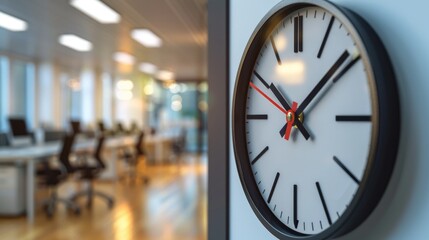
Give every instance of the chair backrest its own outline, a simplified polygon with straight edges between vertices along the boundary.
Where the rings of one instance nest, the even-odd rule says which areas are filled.
[[[141,131],[138,136],[137,143],[136,141],[135,148],[137,155],[141,156],[145,154],[144,147],[143,149],[144,139],[145,135],[143,131]]]
[[[155,135],[157,131],[154,127],[151,127],[150,129],[150,133],[151,135]]]
[[[100,132],[102,132],[106,131],[106,129],[104,123],[101,121],[100,121],[96,124],[98,124],[98,128]]]
[[[71,135],[65,135],[63,138],[62,147],[59,154],[59,159],[60,163],[64,166],[67,171],[67,172],[72,173],[76,170],[75,169],[70,162],[70,156],[72,149],[74,141],[75,135],[73,134],[69,134]]]
[[[123,127],[122,123],[118,122],[116,126],[117,126],[117,130],[120,134],[121,133],[125,132],[125,128]]]
[[[27,136],[31,135],[28,131],[26,122],[24,118],[9,118],[9,124],[11,131],[11,132],[14,137]]]
[[[70,120],[70,125],[72,129],[73,134],[77,134],[81,132],[81,130],[80,121],[74,120]]]
[[[106,137],[102,136],[98,138],[98,140],[94,154],[93,158],[97,161],[97,165],[101,168],[104,169],[106,167],[102,158],[102,152],[105,139],[105,138]]]

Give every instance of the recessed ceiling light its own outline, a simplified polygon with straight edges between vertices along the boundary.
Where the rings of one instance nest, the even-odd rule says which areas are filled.
[[[27,22],[12,16],[0,11],[0,27],[4,28],[11,31],[25,31],[27,28]]]
[[[121,63],[129,65],[133,65],[135,61],[135,57],[127,53],[123,52],[116,52],[113,57],[114,60],[120,63]]]
[[[102,2],[98,0],[71,0],[70,3],[71,5],[84,13],[99,22],[103,24],[117,23],[120,22],[121,17],[118,13],[108,6]]]
[[[74,50],[82,52],[86,52],[92,50],[92,43],[84,39],[72,34],[64,34],[66,35],[61,35],[59,38],[59,43]]]
[[[145,73],[150,74],[155,74],[157,71],[157,66],[153,65],[155,64],[144,62],[139,65],[139,70]]]
[[[162,44],[162,40],[155,34],[151,31],[147,29],[134,29],[131,33],[132,38],[143,45],[144,46],[149,48],[160,47]]]
[[[132,90],[134,86],[133,82],[131,80],[127,80],[123,79],[125,80],[119,80],[116,85],[116,88],[119,90]]]
[[[156,76],[158,79],[166,81],[170,80],[174,80],[174,73],[169,71],[163,70],[162,70],[158,72]]]

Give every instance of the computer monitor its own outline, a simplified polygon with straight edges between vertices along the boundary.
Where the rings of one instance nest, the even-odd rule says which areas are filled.
[[[28,132],[27,125],[25,119],[21,118],[9,118],[9,123],[12,135],[15,137],[27,136],[32,135]]]

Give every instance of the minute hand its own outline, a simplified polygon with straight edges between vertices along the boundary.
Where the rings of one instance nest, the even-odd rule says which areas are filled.
[[[298,116],[302,113],[307,106],[314,98],[320,91],[327,82],[344,62],[348,57],[350,55],[346,49],[343,53],[334,64],[323,77],[318,83],[304,100],[298,108],[295,114]]]

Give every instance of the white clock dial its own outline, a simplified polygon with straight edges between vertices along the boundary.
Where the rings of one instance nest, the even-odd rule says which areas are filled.
[[[306,7],[283,18],[269,35],[260,51],[254,67],[247,95],[246,112],[246,140],[249,159],[253,173],[261,195],[272,212],[281,222],[296,232],[307,234],[316,234],[325,230],[337,221],[346,210],[358,189],[366,167],[370,150],[373,126],[372,117],[373,112],[369,78],[362,62],[360,52],[352,36],[342,22],[326,11],[317,7]]]

